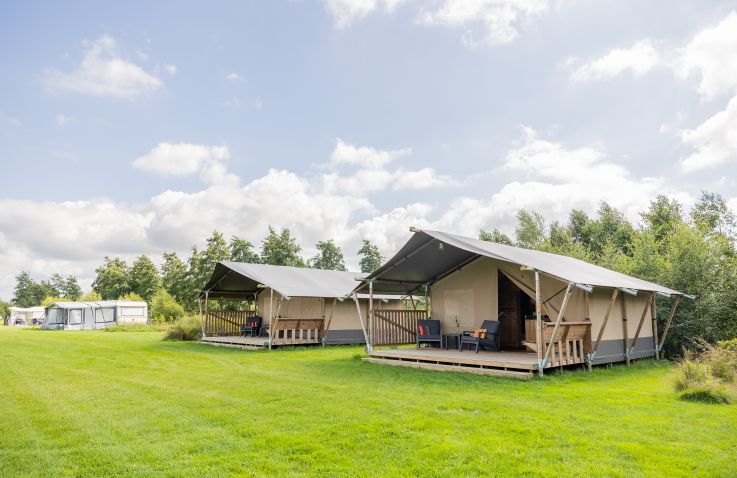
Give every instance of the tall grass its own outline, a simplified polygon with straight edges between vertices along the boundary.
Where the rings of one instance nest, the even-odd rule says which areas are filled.
[[[698,344],[702,350],[700,353],[687,351],[679,364],[678,375],[676,379],[675,387],[680,399],[714,404],[732,403],[737,395],[737,388],[735,384],[737,380],[737,351],[729,342],[726,346],[721,343],[715,346],[699,339]]]
[[[185,316],[173,321],[168,327],[164,339],[167,340],[191,341],[198,340],[202,335],[201,323],[198,317],[194,316]]]

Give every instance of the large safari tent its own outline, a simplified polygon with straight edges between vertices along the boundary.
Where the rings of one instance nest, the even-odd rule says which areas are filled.
[[[356,290],[373,294],[428,294],[432,319],[439,320],[443,334],[474,330],[485,320],[501,320],[501,352],[481,352],[420,348],[374,348],[380,345],[394,345],[411,341],[394,340],[393,332],[397,327],[374,313],[368,316],[368,361],[397,365],[450,370],[465,368],[476,373],[519,373],[528,378],[534,370],[541,374],[545,368],[579,364],[588,366],[654,356],[658,356],[683,293],[663,286],[600,267],[574,258],[479,240],[442,232],[413,229],[414,234],[395,256],[366,278]],[[658,299],[671,303],[670,311],[662,331],[657,330],[656,303]]]
[[[254,348],[288,345],[315,344],[364,344],[366,339],[363,323],[368,313],[368,296],[353,293],[361,273],[295,267],[233,262],[219,262],[200,297],[200,306],[203,329],[203,341],[215,344]],[[403,302],[395,296],[387,297],[376,296],[374,300],[378,309],[388,311],[404,309]],[[255,317],[261,317],[265,333],[248,336],[240,335],[240,328]],[[212,305],[213,300],[223,303],[240,303],[241,307],[222,307]]]

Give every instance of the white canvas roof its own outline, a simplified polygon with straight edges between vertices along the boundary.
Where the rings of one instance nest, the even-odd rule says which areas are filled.
[[[364,277],[362,273],[285,266],[281,266],[223,261],[217,264],[210,280],[203,290],[208,292],[209,298],[244,298],[259,291],[260,285],[268,287],[287,297],[343,298],[351,294],[357,284],[356,277]]]
[[[55,302],[51,307],[67,309],[89,308],[108,307],[115,307],[120,305],[125,306],[146,307],[146,302],[137,301],[111,300],[107,301],[87,302]]]
[[[682,293],[660,285],[614,271],[570,257],[539,251],[504,245],[437,231],[422,230],[416,232],[397,254],[380,268],[367,278],[377,278],[374,287],[375,292],[388,292],[409,291],[418,284],[431,283],[459,268],[478,257],[482,256],[532,268],[565,281],[583,285],[660,292],[666,294],[682,295]]]

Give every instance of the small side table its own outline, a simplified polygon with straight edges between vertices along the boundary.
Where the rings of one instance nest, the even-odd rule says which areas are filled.
[[[449,347],[449,339],[451,339],[452,338],[455,342],[456,347],[459,351],[461,348],[461,340],[462,334],[460,333],[451,333],[449,334],[445,334],[445,349],[447,350]]]

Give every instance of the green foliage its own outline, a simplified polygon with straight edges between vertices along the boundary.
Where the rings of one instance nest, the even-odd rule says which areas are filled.
[[[737,352],[737,338],[734,338],[729,340],[719,341],[717,343],[717,347],[721,348],[728,351]]]
[[[325,241],[320,241],[315,245],[318,250],[318,254],[309,261],[309,266],[318,269],[343,271],[347,271],[344,261],[343,253],[333,240],[329,240]]]
[[[129,268],[125,260],[117,257],[111,258],[105,255],[104,264],[96,269],[96,277],[91,287],[101,296],[103,300],[114,300],[131,291],[128,280]]]
[[[254,251],[254,247],[251,242],[233,235],[229,244],[230,250],[230,261],[249,263],[259,263],[260,259],[259,255]]]
[[[71,275],[65,278],[55,272],[50,278],[50,283],[54,290],[58,291],[58,296],[73,301],[77,301],[82,294],[82,291],[75,276]]]
[[[117,300],[126,301],[130,301],[145,302],[145,299],[138,294],[134,292],[128,292],[116,298]]]
[[[184,308],[179,304],[175,300],[166,290],[160,289],[153,297],[151,303],[151,314],[155,322],[171,322],[184,316],[185,312]]]
[[[173,298],[179,302],[183,302],[188,296],[188,286],[187,282],[188,272],[187,264],[182,261],[176,253],[164,253],[162,257],[161,274],[161,282],[162,286]]]
[[[102,298],[99,293],[94,290],[91,290],[81,296],[79,300],[83,302],[97,302],[102,300]]]
[[[678,398],[682,400],[710,404],[731,404],[734,400],[734,395],[725,387],[721,385],[711,383],[704,385],[687,388],[679,392]]]
[[[518,224],[515,230],[516,241],[516,245],[520,247],[532,249],[540,248],[543,244],[545,239],[545,223],[543,217],[539,214],[535,212],[531,212],[521,209],[517,214],[517,218]]]
[[[269,233],[262,243],[261,262],[265,264],[301,267],[305,267],[305,263],[300,254],[301,248],[298,244],[288,228],[284,228],[278,233],[273,227],[269,226]]]
[[[178,319],[169,326],[165,335],[165,340],[192,341],[197,340],[202,336],[201,322],[196,316],[185,316]]]
[[[2,324],[3,319],[9,316],[9,308],[12,307],[12,303],[4,301],[0,298],[0,324]]]
[[[707,364],[693,358],[684,358],[679,364],[678,373],[675,386],[676,390],[679,391],[703,386],[710,381],[710,372]]]
[[[155,293],[161,286],[161,279],[158,270],[149,257],[142,255],[137,258],[133,263],[128,273],[127,282],[129,287],[132,292],[142,297],[145,302],[150,302]]]
[[[732,238],[735,230],[735,217],[727,205],[726,202],[719,194],[702,191],[700,198],[691,210],[691,219],[698,230],[705,234],[716,234]]]
[[[363,239],[362,246],[358,251],[358,255],[360,258],[359,264],[361,272],[366,273],[370,273],[378,269],[383,264],[383,258],[377,246],[370,241]]]
[[[16,278],[16,285],[14,293],[13,303],[19,307],[27,307],[38,306],[47,296],[60,296],[60,291],[56,289],[50,281],[45,281],[37,282],[33,280],[28,272],[22,271]]]
[[[48,307],[55,303],[60,302],[69,302],[72,300],[67,298],[52,296],[48,296],[41,302],[41,306],[46,307]]]
[[[513,245],[513,241],[505,234],[495,228],[490,233],[482,229],[479,232],[479,239],[485,241],[508,245]]]
[[[731,403],[737,394],[737,388],[734,384],[737,377],[737,351],[730,350],[729,346],[714,346],[702,340],[697,340],[696,344],[703,348],[701,352],[687,351],[684,359],[679,362],[675,387],[680,399],[715,404],[724,403]]]

